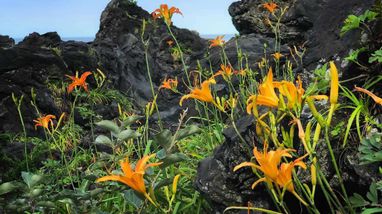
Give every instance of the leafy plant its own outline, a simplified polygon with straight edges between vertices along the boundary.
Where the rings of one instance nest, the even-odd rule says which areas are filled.
[[[382,63],[382,46],[380,49],[375,51],[369,59],[369,63],[378,62],[378,63]]]
[[[361,196],[360,194],[356,193],[351,197],[350,196],[350,201],[353,207],[356,208],[361,208],[362,210],[362,214],[382,213],[382,208],[380,203],[379,202],[377,185],[373,182],[369,187],[369,191],[366,195],[366,199]]]
[[[362,139],[361,143],[358,149],[359,153],[360,160],[360,164],[363,165],[369,164],[382,161],[382,133],[374,133],[369,136],[369,137]]]
[[[362,15],[358,16],[354,15],[350,15],[346,18],[344,22],[344,26],[341,28],[340,35],[342,36],[348,32],[354,29],[360,28],[360,25],[364,25],[365,23],[370,22],[375,20],[378,14],[378,13],[368,10],[366,10]]]
[[[104,144],[112,147],[113,148],[119,145],[124,141],[131,139],[135,139],[141,136],[141,133],[130,128],[130,125],[138,119],[141,118],[138,116],[133,116],[129,117],[119,125],[116,123],[110,120],[103,120],[95,124],[98,126],[110,132],[110,137],[103,135],[99,135],[95,140],[96,143]],[[115,139],[114,141],[112,140]]]
[[[33,212],[38,211],[45,211],[55,207],[54,203],[44,194],[43,176],[37,174],[33,174],[28,172],[22,172],[21,176],[24,182],[13,181],[4,183],[0,185],[0,197],[9,197],[9,194],[18,191],[22,193],[17,197],[13,197],[13,200],[9,200],[5,205],[5,209],[19,212],[28,211],[28,210]]]

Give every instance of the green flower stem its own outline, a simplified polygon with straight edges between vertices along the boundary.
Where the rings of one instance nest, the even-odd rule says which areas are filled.
[[[327,145],[332,161],[332,163],[339,181],[341,189],[345,199],[346,203],[349,208],[350,213],[354,213],[354,211],[352,208],[351,204],[350,204],[346,189],[344,185],[340,170],[339,169],[333,150],[330,142],[329,135],[329,129],[331,122],[336,106],[335,104],[332,104],[330,108],[329,114],[327,119],[327,123],[325,129],[325,141]]]
[[[158,116],[158,124],[161,131],[163,130],[163,128],[160,114],[158,106],[156,101],[156,97],[157,97],[155,93],[153,84],[151,76],[149,63],[148,56],[148,45],[144,45],[145,47],[145,54],[146,68],[150,84],[150,86],[153,98],[154,98],[153,105],[155,105],[155,108],[157,112]]]
[[[24,96],[25,95],[21,95],[20,99],[18,99],[12,92],[12,98],[17,108],[18,113],[20,121],[22,126],[24,138],[24,153],[26,164],[27,171],[29,172],[28,154],[27,147],[27,143],[26,139],[27,135],[25,125],[22,114],[21,110],[21,106]]]
[[[173,33],[171,29],[171,26],[166,22],[165,22],[170,35],[171,35],[171,36],[175,42],[179,51],[182,64],[184,72],[185,72],[189,86],[191,87],[192,86],[189,75],[187,67],[185,63],[184,56],[183,52],[178,41]]]

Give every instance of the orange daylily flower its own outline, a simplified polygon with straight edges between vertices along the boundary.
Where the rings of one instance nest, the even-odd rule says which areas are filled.
[[[211,40],[210,41],[211,44],[210,44],[209,48],[214,47],[220,46],[220,47],[224,45],[225,44],[225,40],[223,40],[224,35],[222,36],[217,36],[215,39]]]
[[[257,106],[258,105],[262,105],[270,107],[278,107],[279,101],[279,99],[275,92],[274,87],[273,77],[272,68],[270,68],[267,76],[265,82],[261,83],[259,87],[259,94],[250,96],[247,101],[247,110],[248,114],[251,114],[251,110]]]
[[[252,188],[253,189],[259,183],[265,181],[269,183],[274,182],[275,182],[278,176],[279,172],[278,167],[281,161],[282,156],[283,157],[292,157],[290,153],[288,153],[295,150],[291,149],[283,149],[279,148],[276,150],[267,152],[268,144],[264,142],[264,146],[263,153],[259,152],[256,147],[253,149],[253,153],[257,162],[259,165],[256,164],[251,162],[244,162],[236,166],[233,171],[237,171],[239,169],[243,167],[249,166],[257,169],[263,172],[264,173],[264,177],[259,179],[253,183]]]
[[[230,65],[226,66],[223,64],[221,64],[220,69],[219,71],[212,76],[213,78],[217,76],[222,75],[225,80],[231,79],[230,78],[233,74],[234,73],[233,69]]]
[[[180,8],[172,7],[169,9],[167,4],[161,4],[159,9],[156,9],[156,10],[152,12],[152,16],[154,19],[154,20],[159,18],[163,18],[165,22],[167,25],[171,25],[172,22],[171,19],[174,13],[177,13],[183,15],[179,9]]]
[[[85,91],[88,92],[88,88],[87,85],[86,80],[89,75],[92,75],[92,72],[88,71],[82,74],[80,78],[79,78],[76,76],[65,75],[68,77],[72,80],[72,82],[68,87],[67,89],[68,93],[71,93],[76,86],[80,86],[80,87],[84,88]]]
[[[175,90],[176,90],[178,84],[178,80],[176,79],[167,79],[166,81],[166,79],[161,83],[163,84],[159,87],[159,91],[162,87],[163,88],[169,89],[174,91]]]
[[[382,98],[381,98],[377,96],[373,93],[366,89],[355,86],[355,90],[366,94],[370,96],[376,103],[382,105]]]
[[[261,182],[266,182],[271,185],[271,183],[275,183],[282,188],[285,188],[292,193],[307,207],[307,203],[295,192],[293,184],[292,175],[292,171],[295,166],[299,166],[306,170],[306,164],[301,160],[309,155],[307,154],[297,159],[291,163],[282,163],[280,167],[279,167],[282,157],[292,157],[289,152],[296,150],[291,149],[284,149],[278,148],[277,150],[268,152],[267,149],[267,143],[264,143],[264,148],[263,153],[259,152],[255,147],[253,151],[255,158],[259,165],[251,162],[244,162],[236,166],[233,171],[237,171],[239,169],[243,167],[249,166],[263,172],[264,177],[259,179],[252,184],[252,190]]]
[[[246,76],[247,72],[247,69],[242,69],[234,71],[234,74],[244,76]]]
[[[284,56],[284,55],[278,52],[275,53],[271,55],[277,60],[281,60],[279,59]]]
[[[292,178],[292,171],[295,166],[299,166],[304,169],[306,169],[307,168],[305,163],[300,160],[305,157],[307,156],[303,156],[303,157],[296,159],[294,162],[290,163],[282,163],[280,167],[279,173],[276,179],[276,182],[280,187],[285,188],[289,191],[293,193],[295,192],[293,183]]]
[[[267,2],[269,3],[264,3],[262,6],[266,9],[271,13],[275,13],[274,12],[278,6],[276,6],[278,5],[272,2]]]
[[[191,91],[190,94],[185,95],[183,95],[179,103],[181,107],[182,106],[183,100],[191,98],[197,99],[204,102],[214,102],[214,99],[211,93],[210,87],[210,84],[214,84],[217,82],[212,78],[207,80],[206,80],[202,83],[201,88],[196,88]]]
[[[144,175],[147,168],[161,165],[163,163],[161,162],[146,164],[149,160],[150,159],[156,155],[157,154],[153,154],[151,155],[147,155],[140,159],[137,163],[135,167],[135,170],[133,171],[130,165],[128,158],[127,158],[123,161],[120,162],[122,171],[124,175],[110,175],[102,177],[97,179],[96,182],[113,181],[117,181],[122,183],[128,186],[134,190],[144,195],[149,201],[155,205],[155,203],[154,202],[146,191],[146,187],[144,181]]]
[[[46,129],[49,129],[49,124],[50,124],[52,128],[53,126],[53,120],[51,120],[56,118],[56,116],[54,115],[49,114],[49,115],[44,116],[32,121],[36,123],[35,125],[35,129],[37,129],[38,126],[40,126]]]
[[[304,94],[305,90],[302,87],[302,82],[300,78],[298,78],[297,82],[297,86],[291,82],[283,80],[284,81],[278,82],[274,82],[274,86],[279,89],[279,91],[283,96],[287,97],[288,101],[288,108],[292,108],[297,104],[301,104],[302,102],[302,98]]]

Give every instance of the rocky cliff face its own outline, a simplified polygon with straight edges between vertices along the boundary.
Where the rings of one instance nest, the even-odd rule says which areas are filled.
[[[12,93],[19,97],[24,94],[24,101],[22,107],[27,130],[34,134],[33,124],[31,121],[37,117],[34,109],[30,104],[30,88],[35,88],[37,92],[37,102],[43,113],[48,114],[58,114],[62,111],[69,110],[62,106],[57,106],[52,97],[52,91],[46,86],[48,82],[65,80],[65,74],[71,75],[76,71],[83,71],[100,69],[106,73],[114,88],[127,94],[139,105],[145,105],[152,97],[147,74],[144,48],[141,38],[143,19],[147,20],[147,26],[143,37],[145,41],[149,41],[148,58],[150,70],[156,90],[165,77],[177,77],[182,78],[182,67],[179,61],[175,60],[171,54],[167,41],[171,39],[164,24],[159,21],[155,23],[148,12],[135,5],[123,0],[112,0],[102,13],[100,29],[94,42],[88,43],[72,41],[64,42],[57,33],[48,33],[41,35],[33,32],[18,44],[14,45],[14,40],[6,36],[0,36],[0,129],[2,133],[11,132],[15,133],[22,131],[16,108],[11,97]],[[200,38],[197,33],[184,29],[174,27],[173,30],[181,45],[188,50],[185,55],[187,64],[201,56],[207,46],[207,41]],[[159,105],[163,119],[176,120],[180,109],[178,104],[179,97],[170,93],[164,93],[160,96]]]
[[[34,88],[37,94],[36,101],[43,114],[44,113],[58,114],[67,109],[61,109],[54,101],[52,95],[52,91],[48,89],[47,83],[65,79],[65,74],[73,75],[71,71],[82,70],[94,70],[97,66],[97,62],[96,58],[88,54],[91,48],[90,45],[82,42],[63,42],[57,33],[49,33],[41,35],[34,33],[26,37],[23,41],[16,45],[12,42],[6,47],[0,48],[0,121],[0,133],[8,133],[6,132],[16,133],[22,131],[18,113],[12,98],[12,93],[19,98],[24,94],[24,99],[21,107],[27,131],[30,131],[31,136],[35,134],[32,121],[37,117],[34,108],[30,105],[31,97],[31,89]]]
[[[340,30],[343,22],[349,14],[360,15],[374,4],[374,0],[353,0],[347,1],[325,0],[300,0],[298,1],[284,1],[280,3],[280,7],[289,7],[281,22],[282,45],[281,52],[285,55],[290,55],[288,47],[298,46],[307,49],[303,58],[303,67],[298,67],[294,70],[306,78],[316,68],[317,64],[333,59],[342,62],[345,56],[349,55],[349,50],[358,48],[361,35],[359,31],[351,32],[340,38]],[[272,203],[267,198],[267,194],[264,188],[257,187],[254,193],[250,187],[255,179],[250,169],[243,170],[233,174],[233,168],[241,162],[250,160],[251,154],[243,150],[242,142],[235,138],[236,134],[231,129],[225,131],[226,140],[221,146],[217,148],[213,156],[201,162],[198,169],[198,175],[195,184],[199,191],[209,199],[216,213],[222,213],[226,207],[237,205],[247,206],[247,202],[253,203],[255,207],[266,207]],[[233,23],[241,36],[237,39],[239,47],[247,54],[252,68],[256,68],[256,64],[263,55],[263,43],[273,48],[274,35],[272,31],[266,24],[264,10],[261,5],[264,1],[258,0],[242,0],[233,3],[229,8],[229,12],[232,17]],[[354,154],[345,154],[346,159],[343,168],[346,184],[350,186],[362,186],[371,181],[374,175],[360,173],[359,167],[354,164]],[[347,64],[342,63],[341,71],[344,79],[354,77],[360,73],[380,71],[377,67],[371,67],[368,72]],[[241,124],[240,133],[256,145],[256,138],[251,131],[256,130],[245,117],[236,123]],[[329,161],[325,148],[321,148],[320,159],[321,165],[326,167],[330,182],[336,183]],[[236,45],[234,40],[227,43],[226,50],[228,57],[235,66],[237,61]],[[219,61],[219,52],[211,51],[212,62]],[[380,29],[376,26],[376,33],[380,44],[382,40]],[[353,87],[355,83],[350,81],[349,85]],[[285,200],[294,200],[286,198]]]
[[[169,35],[166,27],[162,21],[153,21],[151,15],[146,11],[139,7],[132,5],[126,1],[112,0],[102,14],[100,29],[95,39],[94,46],[103,65],[103,69],[111,79],[115,88],[128,92],[139,105],[145,105],[148,100],[152,99],[152,93],[149,86],[145,56],[145,49],[142,39],[142,28],[143,20],[146,20],[146,27],[143,36],[143,40],[148,42],[147,58],[155,89],[157,89],[161,82],[165,77],[182,79],[184,75],[180,61],[175,59],[171,54],[170,48],[166,41],[173,40]],[[199,37],[197,33],[184,29],[180,29],[174,26],[172,30],[182,47],[186,50],[185,57],[186,64],[189,64],[202,56],[206,49],[207,45],[207,41]],[[181,108],[178,107],[179,97],[173,94],[169,94],[164,92],[159,97],[158,105],[161,112],[162,119],[176,120]]]

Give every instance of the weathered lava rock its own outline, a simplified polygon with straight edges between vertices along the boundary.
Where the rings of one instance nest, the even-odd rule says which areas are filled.
[[[55,32],[49,32],[41,35],[38,33],[35,32],[30,34],[26,37],[19,43],[18,44],[19,47],[45,47],[50,48],[57,47],[62,41],[59,35]]]
[[[147,55],[151,75],[154,85],[156,91],[165,77],[172,78],[178,77],[179,80],[184,79],[184,74],[182,65],[179,60],[174,60],[171,54],[167,41],[172,39],[169,34],[165,25],[162,20],[153,21],[151,15],[146,11],[128,1],[118,0],[112,0],[101,15],[101,20],[100,29],[96,36],[94,47],[96,49],[105,71],[115,87],[123,91],[128,91],[138,105],[143,106],[152,99],[152,94],[148,77],[145,56],[145,48],[142,41],[142,26],[143,20],[146,20],[146,26],[143,39],[149,43]],[[203,54],[207,46],[207,41],[200,38],[198,34],[186,29],[182,29],[172,26],[172,30],[177,39],[186,52],[185,57],[186,64],[190,64]],[[158,104],[162,119],[167,120],[176,120],[181,110],[178,104],[180,96],[163,92],[158,98]]]
[[[226,129],[223,133],[226,139],[223,145],[222,145],[215,150],[213,157],[205,159],[199,163],[198,170],[198,176],[195,182],[195,185],[200,192],[209,200],[216,213],[221,213],[226,207],[231,206],[243,205],[249,202],[256,207],[269,208],[269,203],[270,199],[265,189],[260,187],[255,191],[251,191],[251,185],[257,180],[249,167],[241,169],[237,172],[232,172],[235,166],[250,159],[252,155],[252,150],[254,145],[259,143],[255,137],[254,129],[255,130],[253,117],[247,116],[237,121],[239,133],[243,136],[246,142],[241,142],[238,136],[233,128]]]
[[[143,38],[149,45],[147,56],[155,90],[157,89],[165,77],[172,78],[178,77],[179,81],[185,80],[182,63],[172,56],[167,41],[172,39],[169,35],[166,27],[162,20],[153,21],[150,14],[135,4],[125,0],[112,0],[103,12],[101,18],[100,28],[95,41],[90,43],[71,41],[64,42],[56,32],[51,32],[43,34],[32,33],[17,45],[8,37],[4,36],[0,38],[0,53],[0,132],[11,132],[16,133],[22,131],[19,118],[11,97],[12,93],[19,97],[24,94],[22,110],[28,133],[35,134],[32,121],[37,116],[34,109],[30,104],[30,91],[32,87],[36,89],[38,105],[43,114],[58,114],[64,111],[68,111],[68,100],[64,100],[64,103],[56,103],[51,91],[47,87],[48,82],[64,80],[66,73],[71,75],[76,71],[94,71],[98,68],[102,70],[110,81],[112,87],[128,95],[134,103],[143,106],[152,99],[152,95],[146,66],[145,51],[141,38],[143,20],[147,21],[145,32]],[[200,38],[198,33],[172,26],[172,31],[185,51],[185,58],[186,64],[192,64],[204,54],[207,46],[207,41]],[[177,94],[163,90],[157,100],[162,120],[171,123],[176,121],[181,110],[178,103],[180,98]],[[180,87],[180,91],[186,91],[185,87]]]
[[[281,22],[282,45],[281,52],[288,57],[288,48],[294,45],[307,49],[303,58],[303,67],[299,67],[294,70],[302,75],[305,80],[314,69],[322,58],[325,62],[331,59],[342,61],[351,48],[358,48],[361,35],[359,31],[350,32],[340,38],[340,29],[346,17],[351,14],[360,15],[374,4],[374,0],[352,0],[344,2],[333,0],[301,0],[299,1],[284,1],[279,3],[281,7],[289,6],[289,8]],[[260,196],[260,203],[263,207],[272,202],[265,199],[267,193],[260,187],[256,187],[256,191],[251,192],[250,184],[254,181],[255,177],[250,170],[243,169],[236,173],[232,172],[233,167],[242,162],[250,160],[251,155],[242,148],[243,144],[239,139],[231,138],[236,135],[231,128],[225,132],[226,140],[221,146],[217,148],[213,156],[202,161],[199,166],[196,182],[196,186],[199,190],[211,203],[216,213],[221,213],[226,207],[234,205],[239,206],[247,206],[248,200],[256,205],[256,201]],[[261,7],[263,1],[257,0],[243,0],[232,3],[228,11],[232,17],[233,23],[241,35],[237,39],[237,43],[250,58],[250,68],[257,69],[256,64],[263,55],[263,43],[267,43],[269,47],[273,47],[274,34],[264,21],[270,14]],[[376,177],[368,174],[366,183],[359,172],[365,172],[356,164],[358,160],[354,160],[354,153],[350,152],[342,156],[339,151],[335,150],[339,157],[346,157],[346,160],[340,159],[346,186],[359,186],[362,190]],[[320,161],[326,176],[334,188],[338,188],[338,180],[334,175],[326,148],[324,144],[318,147]],[[256,129],[247,121],[238,121],[237,125],[243,128],[239,132],[246,137],[251,136],[244,145],[253,142],[255,146],[261,147],[251,133]],[[226,51],[231,63],[235,66],[237,61],[236,48],[236,41],[233,39],[227,43]],[[219,53],[211,50],[211,59],[213,66],[217,67],[219,63]],[[341,67],[337,61],[338,66],[344,75],[350,74],[355,71],[348,66]],[[305,120],[310,120],[309,115],[305,115]],[[308,173],[306,179],[310,179]],[[353,187],[349,189],[356,191]]]
[[[14,39],[8,36],[4,35],[0,35],[0,48],[9,48],[15,45],[15,43]]]
[[[0,48],[0,129],[2,133],[17,133],[22,131],[21,124],[16,107],[12,99],[12,94],[19,98],[24,95],[21,110],[28,134],[33,136],[39,133],[34,130],[33,121],[37,116],[35,109],[30,103],[31,99],[31,90],[33,87],[37,95],[36,100],[38,106],[42,114],[52,114],[59,115],[61,112],[69,110],[67,104],[62,106],[57,104],[52,95],[53,92],[47,86],[47,82],[63,81],[66,73],[72,75],[72,71],[81,70],[96,70],[98,60],[93,56],[89,55],[90,46],[81,42],[62,42],[59,36],[55,33],[49,33],[41,35],[33,33],[19,44],[9,48]],[[41,136],[43,134],[40,129]]]

